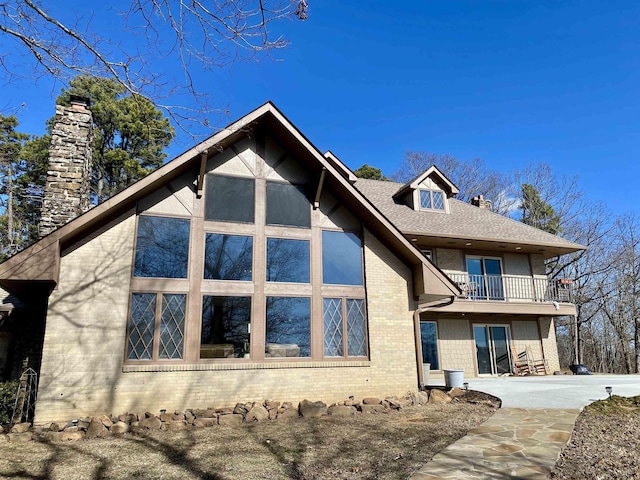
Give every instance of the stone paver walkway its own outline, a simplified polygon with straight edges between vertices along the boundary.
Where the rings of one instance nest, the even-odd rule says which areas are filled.
[[[562,449],[567,444],[580,409],[543,409],[501,408],[492,417],[438,454],[410,478],[414,480],[465,479],[546,479],[553,468]]]

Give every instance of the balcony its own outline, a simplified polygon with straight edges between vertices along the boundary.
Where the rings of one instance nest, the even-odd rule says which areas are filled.
[[[474,301],[519,302],[557,302],[567,303],[571,302],[571,281],[567,279],[551,280],[529,276],[507,275],[478,275],[447,271],[444,272],[462,289],[462,298]]]

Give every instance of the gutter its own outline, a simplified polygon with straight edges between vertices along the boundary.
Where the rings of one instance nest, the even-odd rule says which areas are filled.
[[[414,321],[414,332],[415,342],[416,362],[419,388],[421,389],[424,387],[423,378],[422,358],[421,354],[422,350],[420,338],[420,314],[433,309],[450,305],[455,301],[455,296],[447,297],[447,300],[441,301],[441,300],[419,304],[413,315]]]

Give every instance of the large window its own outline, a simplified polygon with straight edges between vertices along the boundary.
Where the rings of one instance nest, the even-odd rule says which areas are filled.
[[[422,350],[423,364],[430,364],[430,370],[439,370],[438,348],[437,343],[437,327],[436,322],[420,322],[420,329]]]
[[[254,179],[249,178],[232,177],[211,174],[207,175],[205,195],[205,220],[254,223],[255,199],[255,184]]]
[[[306,283],[310,283],[310,246],[308,240],[296,240],[277,238],[267,238],[267,245],[266,276],[267,281],[274,282],[283,282]]]
[[[311,227],[310,214],[310,203],[300,187],[286,183],[267,182],[266,191],[266,223],[269,225],[282,225],[298,227]]]
[[[298,297],[267,297],[266,304],[266,336],[265,357],[310,357],[311,353],[311,305],[310,298]]]
[[[251,297],[217,296],[203,296],[200,358],[250,358]]]
[[[356,234],[347,232],[322,231],[322,257],[323,279],[323,284],[359,285],[363,285],[362,248],[361,240]]]
[[[324,357],[363,356],[367,356],[365,312],[363,299],[323,298],[324,333]]]
[[[194,218],[164,217],[150,212],[139,215],[134,267],[130,289],[130,313],[127,324],[125,361],[131,366],[144,362],[193,362],[230,364],[262,362],[361,361],[368,356],[368,332],[364,278],[363,242],[358,229],[359,219],[340,213],[340,221],[353,226],[355,231],[344,231],[332,224],[327,231],[312,222],[324,219],[322,211],[313,212],[311,203],[301,187],[268,178],[272,170],[256,167],[257,178],[237,177],[210,173],[206,175],[204,197],[193,202]]]
[[[442,191],[434,190],[420,190],[420,209],[427,209],[444,211],[445,207],[444,202],[444,196]]]
[[[138,225],[134,271],[134,276],[139,277],[174,278],[187,278],[190,225],[190,221],[186,219],[150,216],[143,215],[138,217]]]
[[[184,331],[186,304],[186,294],[132,293],[128,332],[127,359],[132,360],[149,360],[153,359],[174,360],[183,358]]]
[[[205,239],[204,279],[229,280],[250,281],[252,278],[252,252],[253,240],[251,236],[230,235],[207,233]]]

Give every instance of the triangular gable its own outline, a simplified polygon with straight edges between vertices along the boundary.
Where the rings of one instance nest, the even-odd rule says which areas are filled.
[[[315,169],[319,172],[318,195],[324,183],[340,194],[345,205],[401,259],[414,270],[414,293],[418,296],[428,293],[440,297],[459,295],[459,288],[430,262],[358,191],[353,187],[348,174],[344,176],[345,166],[334,156],[325,157],[271,102],[267,102],[206,140],[175,158],[144,178],[45,237],[28,248],[0,264],[0,284],[11,291],[13,282],[18,280],[22,283],[26,280],[57,282],[59,265],[59,253],[64,246],[129,209],[140,199],[189,170],[198,172],[198,190],[203,174],[203,163],[235,143],[244,136],[254,135],[261,127],[290,147],[293,152],[315,165]],[[43,265],[32,277],[30,272],[34,272],[32,265]]]
[[[449,197],[459,194],[459,190],[434,164],[426,170],[401,187],[394,195],[393,198],[397,199],[402,197],[409,192],[420,188],[421,184],[425,179],[430,178],[443,187],[448,197]]]

